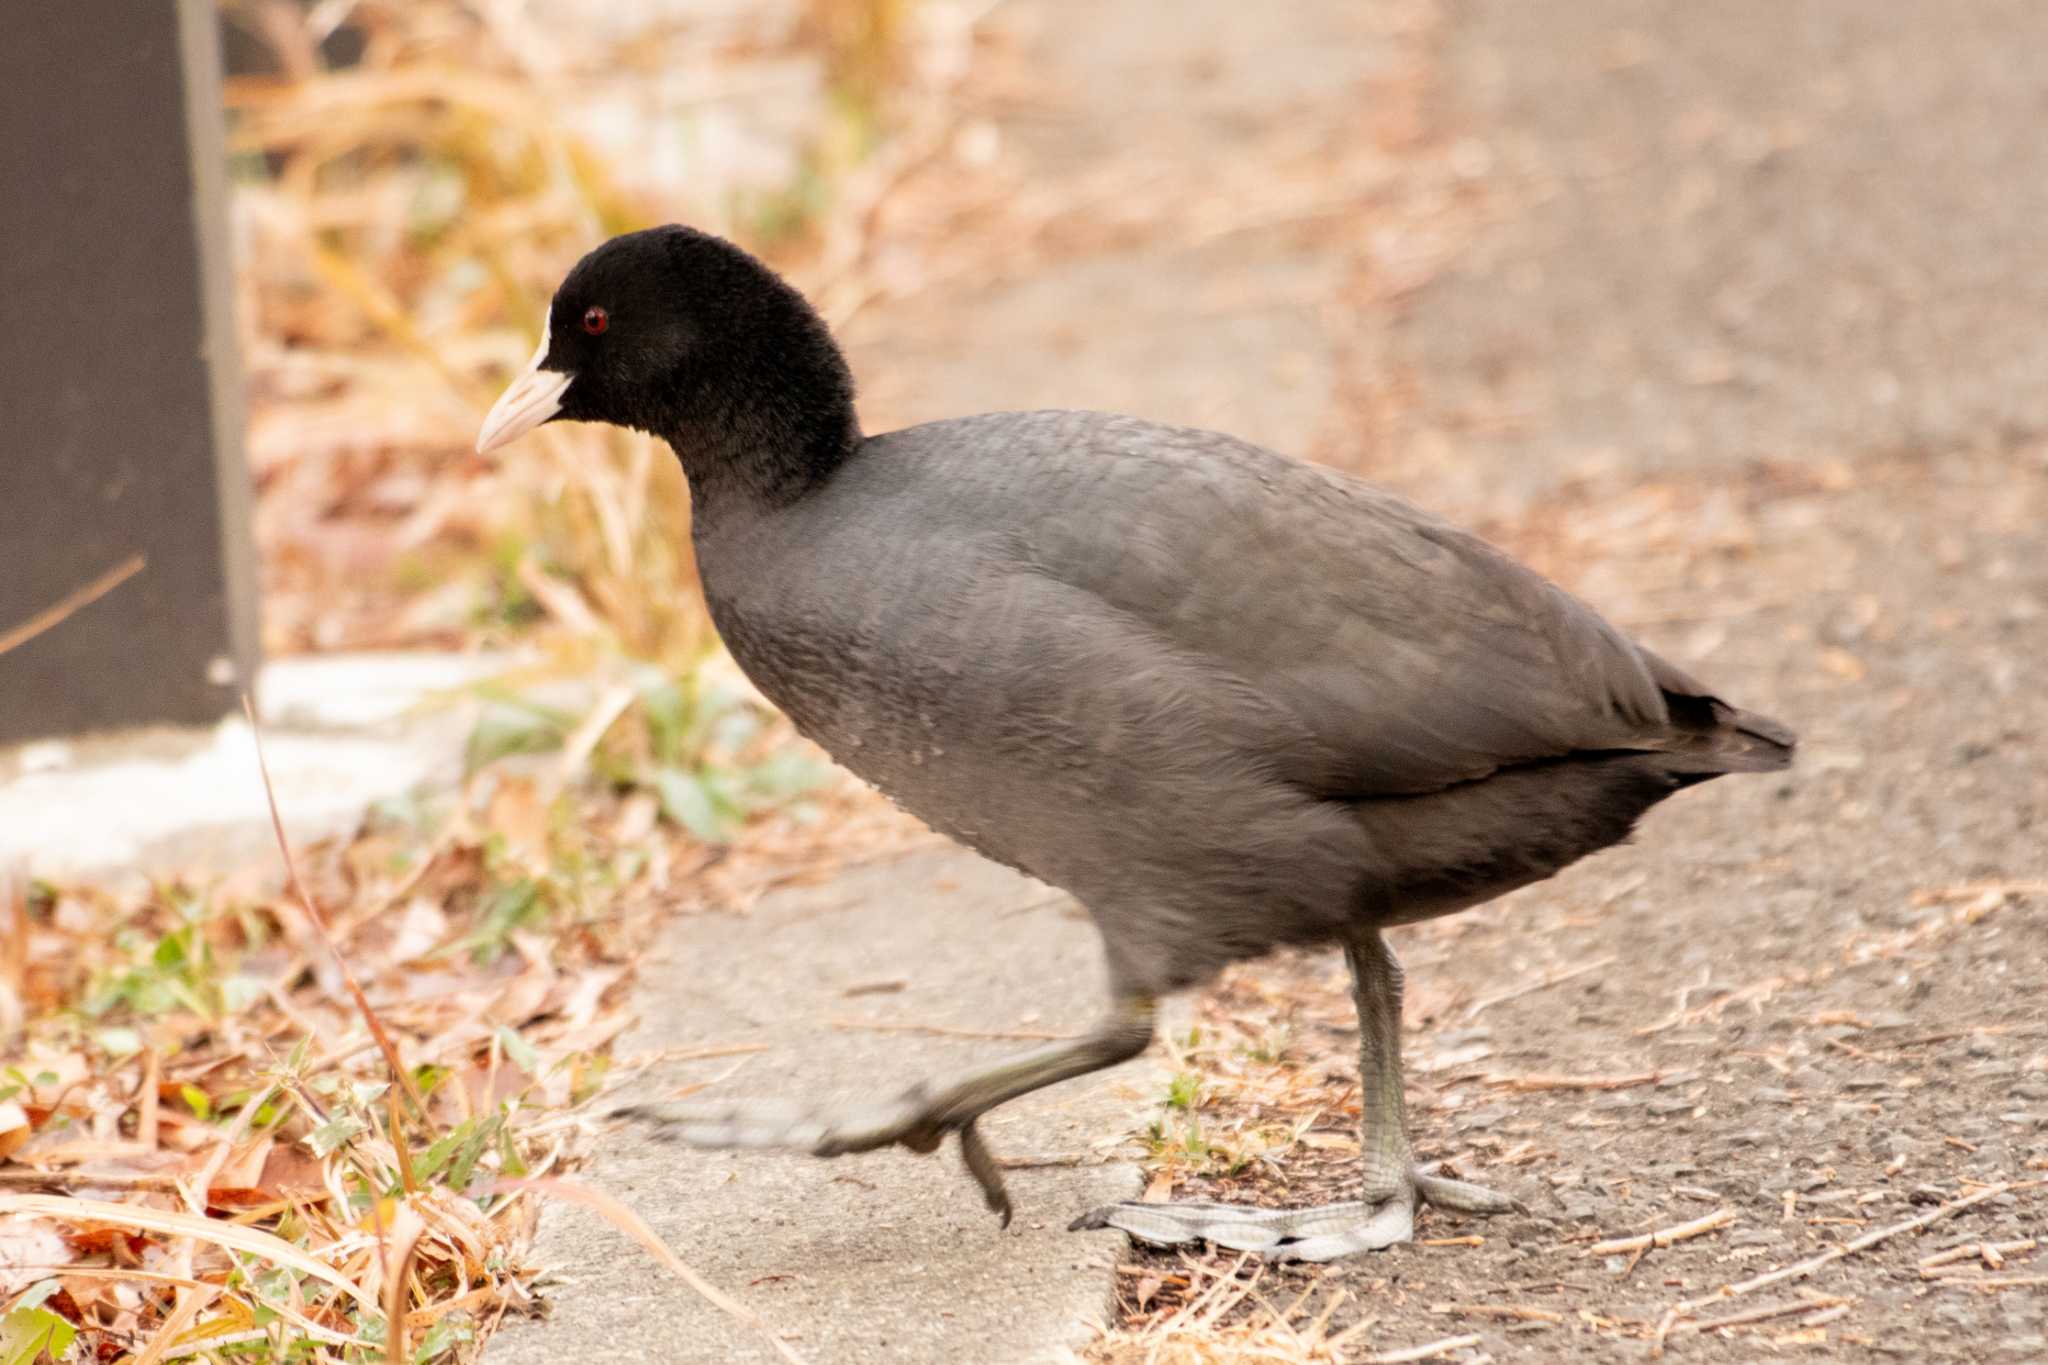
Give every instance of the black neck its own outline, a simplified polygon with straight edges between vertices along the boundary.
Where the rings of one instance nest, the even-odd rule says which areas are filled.
[[[834,351],[834,366],[813,365],[807,372],[787,363],[750,375],[744,384],[731,377],[717,389],[717,399],[688,405],[657,431],[678,455],[699,509],[734,499],[775,508],[794,502],[825,482],[854,451],[862,438],[853,402],[852,382]]]
[[[756,505],[781,506],[800,498],[831,477],[861,442],[851,371],[826,325],[801,294],[758,263],[733,251],[712,284],[730,283],[719,305],[730,325],[721,327],[717,344],[697,348],[648,428],[666,439],[679,456],[699,506],[737,498]]]

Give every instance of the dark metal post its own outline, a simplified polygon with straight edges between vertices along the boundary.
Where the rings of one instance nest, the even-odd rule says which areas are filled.
[[[207,723],[229,712],[252,680],[258,657],[256,605],[228,248],[217,26],[212,0],[64,0],[11,7],[0,49],[0,639],[137,554],[145,567],[101,598],[0,656],[0,741],[150,723]]]

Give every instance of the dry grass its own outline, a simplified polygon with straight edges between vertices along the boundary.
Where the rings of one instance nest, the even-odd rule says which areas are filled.
[[[649,655],[689,652],[703,631],[687,601],[681,489],[645,441],[595,430],[551,431],[487,470],[467,454],[476,415],[531,344],[550,291],[570,261],[605,235],[658,220],[657,206],[618,189],[602,160],[564,130],[554,111],[579,93],[574,62],[542,68],[523,56],[537,37],[490,18],[508,8],[431,4],[357,8],[369,45],[362,66],[287,79],[239,78],[228,87],[232,148],[242,169],[234,199],[270,647],[274,649],[486,640],[549,617],[531,582],[559,585],[553,601],[589,604],[577,628],[603,623],[626,649]]]
[[[607,1078],[635,950],[678,901],[738,903],[816,855],[817,836],[789,804],[817,773],[788,755],[787,732],[720,661],[691,581],[685,492],[670,454],[643,438],[594,428],[551,428],[489,468],[469,454],[478,415],[531,346],[547,296],[569,263],[607,234],[678,217],[728,232],[795,268],[853,272],[891,128],[930,119],[929,41],[906,0],[820,0],[677,24],[542,24],[531,7],[476,0],[224,1],[223,10],[267,48],[277,74],[232,79],[227,96],[268,649],[520,643],[540,665],[506,681],[496,728],[478,735],[478,772],[441,802],[378,814],[354,837],[310,850],[302,895],[277,893],[266,870],[127,893],[16,880],[0,891],[0,1359],[441,1360],[470,1359],[495,1321],[528,1305],[525,1253],[538,1198],[591,1201],[643,1243],[630,1215],[561,1177]],[[844,787],[805,798],[851,816],[854,842],[899,838]],[[531,702],[528,685],[574,677],[580,698],[565,709]],[[537,740],[560,756],[525,766],[494,761]],[[360,61],[329,65],[338,29],[361,46]]]
[[[1118,1295],[1131,1325],[1104,1334],[1089,1350],[1088,1359],[1110,1365],[1217,1365],[1266,1361],[1302,1365],[1338,1365],[1363,1358],[1344,1349],[1373,1325],[1371,1318],[1333,1334],[1329,1323],[1348,1296],[1342,1289],[1320,1294],[1314,1285],[1290,1294],[1288,1303],[1276,1305],[1270,1296],[1268,1267],[1247,1253],[1225,1268],[1185,1255],[1175,1270],[1130,1265],[1118,1268]],[[1175,1300],[1170,1308],[1143,1317],[1164,1289]]]
[[[816,847],[798,812],[757,821],[736,849],[661,830],[650,795],[616,797],[495,769],[476,777],[441,810],[378,817],[353,838],[312,849],[302,895],[266,890],[258,873],[128,895],[36,882],[4,888],[0,999],[0,1325],[74,1333],[101,1358],[157,1352],[213,1360],[463,1359],[502,1315],[528,1307],[526,1247],[538,1198],[603,1199],[561,1180],[590,1124],[580,1114],[614,1076],[609,1045],[628,1024],[624,987],[658,917],[707,897],[732,906],[808,866]],[[714,1048],[702,1058],[707,1081],[732,1063]]]
[[[235,78],[228,88],[236,225],[269,647],[274,650],[484,642],[548,632],[600,639],[623,653],[682,671],[711,640],[691,587],[685,491],[670,453],[642,436],[589,426],[551,426],[486,467],[469,452],[479,414],[532,348],[551,290],[575,259],[610,234],[679,219],[732,235],[815,287],[838,285],[860,265],[862,231],[903,139],[919,146],[969,35],[948,4],[853,0],[761,5],[688,24],[546,23],[520,5],[432,2],[343,6],[366,46],[360,65],[323,71],[312,53],[334,6],[252,5],[289,75]]]
[[[138,899],[39,884],[12,891],[20,948],[6,987],[25,1020],[19,1046],[10,1046],[3,1090],[18,1121],[0,1148],[0,1289],[10,1310],[55,1313],[99,1351],[165,1349],[217,1358],[340,1359],[339,1351],[381,1351],[394,1321],[411,1323],[407,1357],[443,1358],[524,1299],[519,1254],[532,1212],[530,1195],[492,1192],[493,1181],[555,1169],[575,1125],[565,1117],[603,1081],[606,1045],[625,1024],[615,989],[626,974],[635,898],[599,895],[631,880],[603,831],[568,825],[551,850],[528,844],[546,827],[529,783],[488,784],[431,833],[387,824],[315,858],[311,901],[261,893],[249,881],[166,886]],[[310,904],[336,911],[331,940]]]
[[[1125,1323],[1104,1333],[1089,1347],[1085,1358],[1099,1365],[1394,1365],[1465,1357],[1481,1340],[1476,1334],[1462,1332],[1413,1345],[1375,1350],[1366,1341],[1380,1320],[1368,1315],[1333,1331],[1333,1321],[1352,1297],[1350,1290],[1311,1283],[1301,1289],[1275,1288],[1283,1279],[1248,1253],[1227,1266],[1184,1255],[1177,1270],[1135,1265],[1118,1267],[1118,1292]],[[1156,1299],[1169,1300],[1154,1310]]]

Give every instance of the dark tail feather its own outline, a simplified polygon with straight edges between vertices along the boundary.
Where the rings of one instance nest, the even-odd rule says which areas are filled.
[[[1672,750],[1673,757],[1696,758],[1704,766],[1675,768],[1677,772],[1697,771],[1703,774],[1730,772],[1760,772],[1780,770],[1791,766],[1796,748],[1796,736],[1788,727],[1769,717],[1735,708],[1717,698],[1685,699],[1705,702],[1712,723],[1690,734]]]
[[[1680,670],[1649,651],[1641,650],[1668,704],[1674,731],[1665,753],[1672,773],[1683,781],[1696,781],[1724,773],[1776,771],[1791,766],[1797,742],[1793,730],[1774,719],[1728,705]]]

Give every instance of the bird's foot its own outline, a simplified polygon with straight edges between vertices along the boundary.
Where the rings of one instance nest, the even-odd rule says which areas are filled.
[[[1362,1252],[1382,1249],[1412,1239],[1417,1208],[1422,1202],[1461,1212],[1487,1215],[1526,1210],[1518,1201],[1490,1189],[1438,1175],[1424,1168],[1411,1168],[1407,1179],[1393,1191],[1380,1197],[1293,1210],[1267,1210],[1203,1201],[1157,1204],[1128,1201],[1096,1209],[1071,1223],[1070,1230],[1115,1227],[1150,1245],[1171,1245],[1205,1239],[1225,1249],[1261,1252],[1280,1260],[1327,1261]]]
[[[892,1101],[836,1112],[771,1101],[743,1101],[715,1105],[664,1103],[629,1106],[613,1111],[613,1116],[646,1125],[655,1139],[708,1149],[760,1148],[798,1150],[823,1158],[900,1146],[923,1155],[936,1151],[948,1132],[958,1133],[964,1162],[982,1190],[986,1204],[1007,1228],[1013,1208],[994,1157],[976,1128],[975,1115],[960,1117],[938,1110],[925,1086],[915,1086]]]

